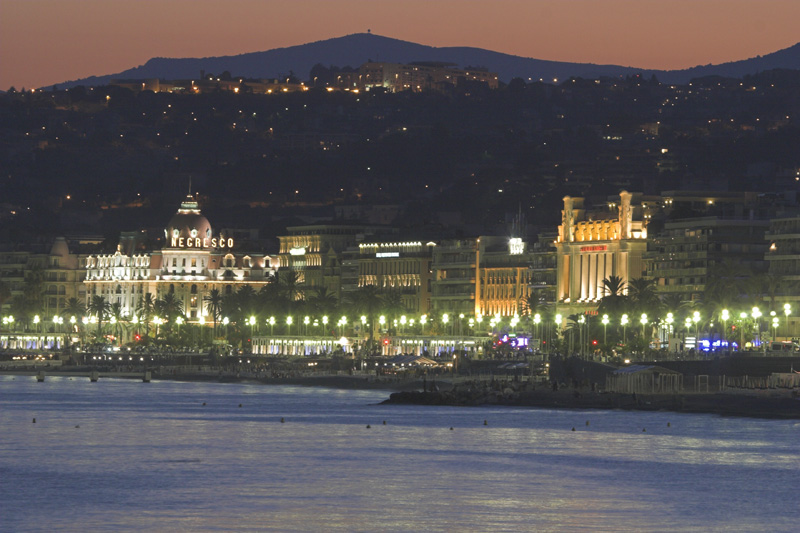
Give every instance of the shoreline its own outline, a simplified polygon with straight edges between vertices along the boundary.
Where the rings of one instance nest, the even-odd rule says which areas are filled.
[[[796,389],[735,390],[701,393],[636,394],[568,389],[554,391],[549,388],[537,388],[528,383],[506,382],[502,384],[468,381],[454,384],[444,376],[439,380],[428,382],[421,379],[402,379],[369,375],[315,375],[268,377],[256,375],[201,372],[177,372],[173,373],[152,371],[152,380],[216,383],[237,383],[286,386],[318,387],[346,390],[384,390],[390,393],[388,398],[380,403],[387,405],[395,404],[469,407],[484,406],[501,406],[558,409],[593,409],[647,411],[662,411],[771,419],[800,419],[800,398]],[[60,368],[40,368],[35,370],[1,370],[0,375],[35,377],[40,371],[51,377],[70,377],[90,379],[83,369],[70,371]],[[145,372],[101,372],[101,379],[139,379]],[[437,391],[423,390],[431,387],[438,382]]]

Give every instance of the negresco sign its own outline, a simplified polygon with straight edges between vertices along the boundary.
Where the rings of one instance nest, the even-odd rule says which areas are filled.
[[[181,237],[171,237],[171,248],[213,248],[218,249],[233,248],[234,244],[234,239],[221,237],[217,238],[182,237]]]

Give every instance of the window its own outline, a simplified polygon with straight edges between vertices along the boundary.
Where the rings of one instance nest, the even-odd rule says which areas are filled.
[[[191,267],[194,268],[197,266],[197,260],[196,258],[192,258],[191,261]]]

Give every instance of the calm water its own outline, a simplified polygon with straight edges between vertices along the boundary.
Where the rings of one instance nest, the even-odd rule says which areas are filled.
[[[243,530],[318,531],[798,531],[800,488],[800,422],[745,419],[666,413],[390,406],[375,405],[389,393],[233,384],[212,384],[74,379],[49,377],[41,384],[31,377],[0,377],[0,530],[5,531],[211,531]]]

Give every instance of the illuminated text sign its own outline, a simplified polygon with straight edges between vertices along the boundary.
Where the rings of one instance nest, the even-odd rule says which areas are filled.
[[[221,237],[217,238],[181,237],[171,237],[171,248],[216,248],[220,249],[227,248],[233,248],[234,244],[234,239]]]

